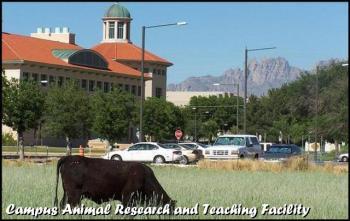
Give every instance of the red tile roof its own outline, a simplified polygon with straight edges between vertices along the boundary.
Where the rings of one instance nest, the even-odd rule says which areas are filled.
[[[42,39],[26,36],[6,33],[2,33],[2,61],[20,60],[29,61],[47,64],[51,64],[88,70],[95,70],[101,71],[101,69],[97,69],[93,68],[70,64],[52,55],[52,50],[57,49],[75,49],[79,50],[84,48],[77,45]],[[108,72],[128,75],[140,77],[142,73],[130,67],[115,61],[111,61],[108,57],[105,57],[108,63]]]
[[[142,49],[138,47],[131,43],[101,43],[91,48],[91,49],[96,51],[103,55],[106,58],[111,59],[124,60],[137,61],[141,61]],[[145,61],[149,62],[162,63],[168,66],[172,66],[172,63],[147,51],[145,49]]]

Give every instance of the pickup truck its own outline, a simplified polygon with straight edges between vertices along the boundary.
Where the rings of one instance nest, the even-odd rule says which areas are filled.
[[[210,159],[224,159],[251,158],[256,159],[260,157],[263,153],[260,146],[258,139],[255,135],[244,135],[238,134],[240,135],[225,135],[219,136],[216,140],[213,145],[205,149],[205,158]]]

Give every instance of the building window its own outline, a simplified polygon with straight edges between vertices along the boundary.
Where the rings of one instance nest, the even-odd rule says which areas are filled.
[[[94,91],[94,86],[95,82],[93,80],[89,80],[89,91]]]
[[[61,76],[59,76],[58,79],[58,86],[61,87],[62,87],[64,78]]]
[[[120,22],[116,23],[118,24],[118,29],[117,38],[119,39],[123,39],[124,31],[124,22]]]
[[[125,86],[125,91],[129,92],[130,91],[129,86],[127,83]]]
[[[72,80],[72,81],[76,87],[80,87],[80,81],[81,83],[80,79],[76,79]],[[85,89],[85,88],[84,87],[84,89]]]
[[[158,69],[157,75],[158,73],[159,77],[162,73],[161,74],[162,70]]]
[[[156,88],[156,97],[160,98],[162,95],[162,88]]]
[[[131,92],[132,90],[132,94],[136,95],[136,85],[132,85]]]
[[[47,84],[46,80],[47,82],[47,75],[46,74],[42,74],[40,79],[41,83],[42,86],[46,86]]]
[[[166,70],[162,70],[162,76],[165,76],[166,74]]]
[[[129,40],[130,38],[130,23],[127,23],[126,26],[126,35],[127,33],[126,39]]]
[[[123,84],[118,84],[119,89],[122,90],[123,88]]]
[[[36,73],[32,73],[32,80],[35,82],[39,81],[38,80],[38,74]]]
[[[109,83],[108,82],[104,82],[104,92],[108,92],[109,90]]]
[[[141,96],[141,86],[138,86],[138,96]]]
[[[86,90],[87,88],[87,80],[83,79],[81,82],[81,85],[82,89]]]
[[[149,69],[148,68],[144,68],[144,73],[149,73]]]
[[[29,79],[29,72],[23,72],[23,79],[24,81],[28,81]]]
[[[114,83],[110,83],[110,90],[113,91],[114,89]]]
[[[104,39],[108,38],[107,37],[106,33],[107,31],[106,27],[107,29],[106,24],[106,22],[104,22]]]
[[[49,83],[50,85],[54,85],[55,83],[55,77],[50,75],[49,78]]]
[[[109,39],[114,39],[115,37],[115,22],[109,22]]]
[[[96,86],[98,90],[102,90],[102,82],[101,81],[97,81],[97,85]]]
[[[69,82],[70,80],[70,78],[68,77],[66,77],[66,82]]]

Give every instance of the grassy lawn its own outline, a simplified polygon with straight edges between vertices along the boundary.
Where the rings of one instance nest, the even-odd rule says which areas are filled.
[[[307,171],[301,172],[284,171],[279,173],[269,172],[234,171],[193,168],[182,168],[170,166],[159,167],[151,166],[159,181],[170,196],[177,201],[177,207],[193,207],[199,202],[199,215],[189,216],[190,215],[172,216],[176,219],[205,219],[223,219],[228,218],[233,219],[250,218],[250,215],[203,215],[203,205],[208,203],[214,207],[230,207],[234,204],[240,204],[245,207],[256,207],[258,212],[256,218],[292,218],[299,219],[303,216],[277,216],[261,215],[261,205],[266,203],[276,207],[281,207],[285,204],[301,204],[311,208],[308,218],[317,219],[333,218],[348,219],[348,173],[337,175],[332,173]],[[19,165],[3,160],[2,167],[2,218],[34,218],[30,216],[6,215],[6,208],[12,203],[24,207],[52,207],[54,194],[55,172],[55,164],[40,165],[30,164]],[[110,215],[104,216],[75,215],[39,216],[39,218],[58,219],[120,219],[124,217],[113,214],[118,201],[109,202],[112,207]],[[81,202],[86,206],[100,206],[86,199]],[[59,188],[59,201],[62,196],[61,178]],[[157,216],[150,217],[139,216],[135,218],[160,218]]]

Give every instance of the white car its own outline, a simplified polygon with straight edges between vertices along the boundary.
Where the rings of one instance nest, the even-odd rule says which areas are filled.
[[[341,154],[338,156],[338,160],[341,162],[348,162],[348,153],[343,153],[345,154]]]
[[[248,158],[253,158],[258,159],[263,153],[263,152],[256,136],[252,135],[222,135],[217,138],[213,145],[205,150],[205,158],[212,159],[227,159]]]
[[[161,163],[170,162],[179,162],[182,158],[182,152],[165,146],[161,144],[154,142],[141,142],[133,145],[126,149],[122,150],[114,150],[108,153],[101,158],[105,159],[125,161],[151,162],[157,163],[157,164]]]

